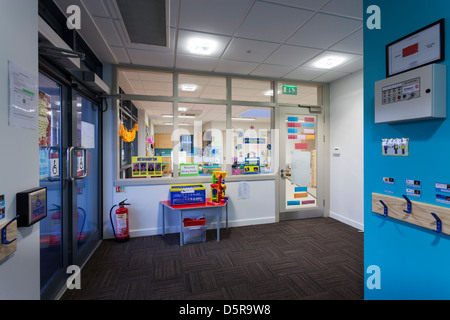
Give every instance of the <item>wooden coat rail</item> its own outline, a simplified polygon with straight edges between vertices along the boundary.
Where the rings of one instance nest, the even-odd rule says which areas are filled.
[[[17,235],[18,231],[17,226],[17,217],[8,223],[0,225],[0,261],[5,259],[17,250]]]
[[[407,197],[399,198],[381,194],[373,193],[372,196],[372,211],[375,213],[428,229],[435,231],[435,232],[450,235],[450,208],[413,201],[412,201]]]

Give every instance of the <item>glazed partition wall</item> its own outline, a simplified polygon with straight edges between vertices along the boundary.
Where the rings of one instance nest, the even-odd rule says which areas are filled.
[[[322,106],[322,84],[305,83],[267,79],[238,77],[224,74],[196,73],[147,68],[136,69],[132,66],[118,66],[114,70],[116,101],[114,135],[116,141],[114,178],[116,185],[136,185],[181,183],[187,179],[180,178],[180,165],[187,163],[198,166],[198,173],[189,180],[208,181],[212,171],[227,171],[230,181],[269,179],[277,179],[279,173],[278,152],[279,126],[278,119],[281,107]],[[161,163],[162,170],[155,174],[150,174],[148,162],[141,169],[143,157]],[[136,125],[127,122],[123,115],[128,112],[131,118],[135,114],[123,108],[130,105],[137,109]],[[133,149],[131,161],[124,163],[124,153],[125,149]],[[123,132],[134,137],[131,141],[124,142]],[[249,162],[256,164],[249,173]],[[151,170],[158,164],[151,164]]]

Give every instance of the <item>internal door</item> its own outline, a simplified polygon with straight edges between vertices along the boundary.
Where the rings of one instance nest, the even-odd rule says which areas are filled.
[[[298,219],[324,216],[324,196],[321,176],[323,141],[322,114],[311,114],[307,108],[281,107],[279,117],[280,139],[280,200],[279,202],[280,220]]]
[[[40,187],[47,187],[47,198],[48,216],[40,222],[40,253],[41,299],[53,299],[64,285],[68,276],[66,271],[68,266],[75,265],[81,267],[101,238],[100,230],[100,203],[101,199],[99,145],[100,141],[99,130],[100,117],[97,105],[55,77],[39,73],[39,117]]]

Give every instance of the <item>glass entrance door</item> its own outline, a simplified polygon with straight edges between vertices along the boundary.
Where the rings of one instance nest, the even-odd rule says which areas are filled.
[[[315,114],[310,114],[308,109],[304,109],[283,107],[280,112],[280,174],[281,178],[280,183],[280,193],[281,197],[280,206],[280,220],[289,219],[296,219],[316,217],[322,217],[324,213],[322,188],[319,177],[319,173],[321,161],[320,157],[322,150],[322,143],[323,139],[320,139],[323,135],[319,120],[323,116]]]
[[[76,141],[73,141],[73,147],[69,151],[70,161],[73,173],[70,178],[73,185],[73,205],[72,211],[76,213],[72,216],[73,251],[74,256],[73,260],[75,264],[80,264],[84,261],[94,248],[100,236],[100,223],[99,208],[101,196],[100,192],[99,147],[99,108],[91,101],[77,93],[75,97],[76,105]]]
[[[40,159],[40,187],[47,187],[49,212],[47,218],[40,222],[40,249],[41,299],[52,299],[65,283],[68,276],[66,270],[69,265],[76,265],[81,267],[101,239],[100,227],[101,223],[101,215],[100,204],[101,198],[100,165],[99,153],[100,147],[100,118],[98,106],[71,88],[41,73],[39,77],[39,137]]]

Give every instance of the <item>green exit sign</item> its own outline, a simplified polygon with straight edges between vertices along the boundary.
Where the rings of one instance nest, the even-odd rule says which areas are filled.
[[[282,88],[282,93],[285,95],[297,95],[297,86],[293,86],[283,85]]]

